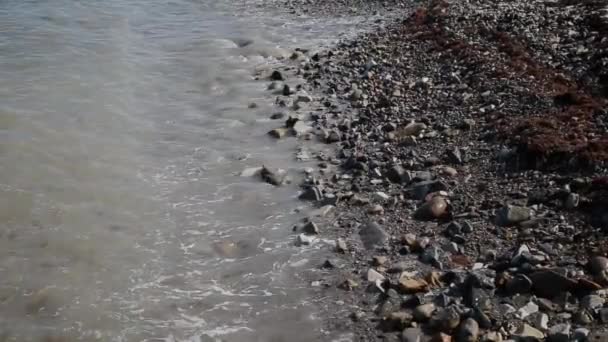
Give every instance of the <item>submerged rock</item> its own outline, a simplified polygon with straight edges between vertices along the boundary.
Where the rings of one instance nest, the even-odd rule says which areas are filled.
[[[266,182],[272,185],[278,186],[282,185],[285,181],[286,176],[286,172],[282,170],[271,168],[264,166],[263,166],[261,171],[260,172],[261,178]]]
[[[283,81],[284,79],[284,78],[281,72],[277,70],[273,71],[270,77],[271,80],[274,81]]]

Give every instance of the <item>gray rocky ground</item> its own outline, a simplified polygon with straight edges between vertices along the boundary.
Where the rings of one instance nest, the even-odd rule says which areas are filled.
[[[312,1],[306,3],[291,2],[284,5],[295,12],[329,16],[346,8],[387,10],[392,6],[403,12],[401,19],[319,53],[297,51],[285,69],[269,75],[277,98],[277,129],[270,134],[276,139],[302,139],[304,156],[319,161],[303,183],[301,199],[321,208],[336,207],[329,215],[307,219],[296,228],[299,243],[305,245],[316,235],[336,240],[335,256],[321,265],[323,278],[315,281],[330,296],[349,309],[328,312],[327,329],[353,330],[357,341],[470,341],[533,340],[566,341],[577,340],[608,341],[603,329],[608,320],[608,169],[608,116],[605,97],[608,93],[608,37],[600,1],[429,1],[416,3],[388,2]],[[314,142],[332,145],[331,153],[305,152]],[[277,186],[284,178],[264,168],[263,179]],[[297,77],[305,81],[285,87],[283,83]]]

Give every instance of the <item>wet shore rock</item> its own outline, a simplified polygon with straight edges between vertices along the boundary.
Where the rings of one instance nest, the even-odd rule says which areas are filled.
[[[334,153],[314,155],[319,167],[303,183],[300,198],[315,206],[331,204],[336,210],[323,230],[308,228],[315,236],[337,241],[331,252],[346,262],[343,268],[326,268],[323,281],[330,284],[325,290],[352,311],[336,319],[336,308],[332,308],[328,326],[354,332],[357,340],[366,341],[565,341],[606,340],[603,326],[608,320],[608,163],[608,121],[606,100],[608,80],[603,67],[608,61],[607,27],[596,2],[503,2],[434,0],[396,5],[403,14],[399,20],[318,53],[293,68],[305,81],[300,90],[312,95],[304,101],[311,120],[300,128]],[[356,8],[359,3],[345,1],[304,4],[322,11],[348,3]],[[288,8],[304,8],[291,1]]]

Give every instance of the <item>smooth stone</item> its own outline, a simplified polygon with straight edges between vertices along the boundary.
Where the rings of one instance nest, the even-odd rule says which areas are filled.
[[[431,220],[443,217],[446,214],[448,206],[447,202],[444,198],[440,196],[436,196],[416,210],[414,214],[414,218],[421,220]]]
[[[528,302],[526,305],[518,309],[517,314],[520,319],[523,319],[527,317],[532,314],[537,313],[539,310],[539,306],[532,302]]]
[[[359,234],[362,242],[365,248],[369,250],[384,245],[388,239],[388,235],[377,222],[370,221],[363,228],[359,230]]]
[[[607,270],[608,270],[608,258],[601,256],[595,256],[590,259],[589,264],[590,271],[591,271],[593,275],[599,275],[603,272]]]
[[[386,201],[390,199],[390,196],[383,192],[378,191],[380,192],[374,192],[374,198],[379,201]]]
[[[416,327],[412,327],[414,328],[406,328],[402,333],[402,341],[405,342],[422,342],[423,333],[421,329]]]
[[[457,342],[476,342],[479,337],[479,326],[477,322],[472,318],[466,318],[462,323],[459,330],[457,338]]]
[[[422,131],[426,129],[428,127],[423,123],[419,123],[413,122],[398,131],[398,135],[401,137],[411,136],[415,136],[419,135]]]
[[[429,304],[423,304],[416,307],[413,312],[413,316],[416,321],[420,322],[424,322],[430,319],[432,315],[435,310],[435,305],[431,303],[427,303]]]

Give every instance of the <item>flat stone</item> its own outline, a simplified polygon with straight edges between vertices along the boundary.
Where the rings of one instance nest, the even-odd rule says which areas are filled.
[[[518,309],[517,313],[519,318],[522,319],[526,318],[526,317],[539,311],[539,306],[532,302],[528,302],[526,305]]]
[[[359,230],[359,234],[362,242],[365,248],[369,250],[384,245],[388,239],[388,235],[377,222],[372,222],[366,223],[363,228]]]
[[[524,323],[516,332],[514,336],[522,338],[529,338],[533,339],[542,340],[545,336],[541,331],[529,325]]]
[[[375,283],[376,281],[383,282],[385,279],[385,277],[374,269],[373,268],[369,268],[367,272],[367,281]]]
[[[427,292],[429,289],[429,284],[423,279],[417,279],[411,278],[404,273],[400,276],[399,281],[399,288],[403,293],[410,294],[422,292]]]
[[[240,175],[242,177],[251,177],[255,176],[260,175],[261,172],[263,168],[261,167],[251,167],[243,170]]]
[[[531,216],[531,212],[529,208],[510,205],[508,205],[498,210],[497,215],[497,224],[501,226],[509,226],[514,225],[521,222],[529,220]]]
[[[571,291],[573,289],[577,286],[577,282],[554,271],[548,270],[542,270],[529,275],[530,280],[532,280],[533,286],[532,290],[535,294],[542,297],[551,298],[555,297],[565,292]]]
[[[583,297],[581,301],[581,307],[592,311],[600,308],[603,307],[606,301],[605,299],[597,295],[588,295],[584,297]]]

